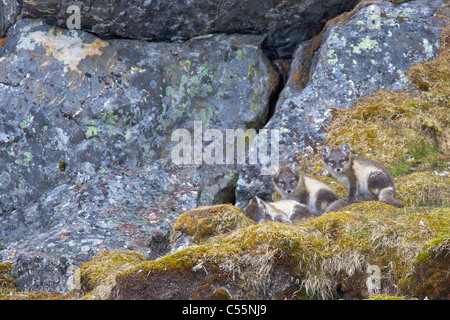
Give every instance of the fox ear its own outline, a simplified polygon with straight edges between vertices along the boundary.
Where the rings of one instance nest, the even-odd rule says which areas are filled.
[[[278,176],[280,168],[277,164],[273,164],[271,168],[271,170],[273,177],[277,178],[276,177]]]
[[[323,146],[322,151],[322,155],[325,156],[329,156],[331,150],[329,146]]]
[[[259,197],[255,196],[254,199],[255,199],[257,204],[260,205],[262,204],[262,201]]]
[[[294,163],[291,163],[290,167],[294,173],[298,173],[299,171],[299,167],[297,162],[292,162]]]
[[[342,147],[340,147],[343,152],[347,155],[351,154],[350,153],[350,149],[348,145],[348,144],[345,143],[340,146]]]

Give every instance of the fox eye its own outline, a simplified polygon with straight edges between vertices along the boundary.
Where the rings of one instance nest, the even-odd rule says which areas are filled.
[[[291,183],[295,183],[296,180],[295,179],[291,179]]]
[[[279,181],[280,185],[284,185],[285,184],[284,181],[280,181],[280,183]]]
[[[330,165],[331,164],[334,164],[336,162],[333,160],[329,160]]]
[[[346,161],[344,160],[343,159],[338,162],[343,163]]]

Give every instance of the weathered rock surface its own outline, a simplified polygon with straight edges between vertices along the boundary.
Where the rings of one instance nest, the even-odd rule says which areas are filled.
[[[201,123],[204,131],[211,127],[215,129],[258,127],[265,123],[271,94],[277,86],[279,76],[259,48],[263,37],[251,35],[219,35],[190,40],[184,43],[150,43],[133,40],[117,40],[105,41],[83,31],[61,30],[36,21],[22,20],[9,29],[8,40],[0,49],[0,226],[0,241],[3,259],[13,260],[20,256],[15,274],[39,278],[46,262],[58,257],[52,268],[65,277],[67,268],[89,259],[100,250],[126,248],[156,255],[169,249],[159,246],[158,237],[168,236],[170,226],[180,214],[199,205],[224,201],[233,189],[239,171],[237,165],[175,165],[171,160],[171,151],[176,142],[171,142],[171,133],[178,128],[186,129],[193,137],[194,121]],[[29,289],[45,288],[63,290],[66,284],[58,280],[47,284],[25,280],[20,285]],[[35,255],[45,257],[33,263]]]
[[[339,0],[326,1],[320,0],[302,1],[296,0],[284,1],[278,0],[248,1],[211,1],[197,0],[188,2],[184,1],[159,0],[155,1],[141,0],[131,2],[126,0],[116,1],[108,0],[94,1],[78,1],[66,0],[60,1],[38,0],[23,0],[23,13],[29,17],[40,18],[50,24],[66,27],[67,20],[73,13],[67,13],[67,8],[72,5],[80,6],[81,28],[101,36],[110,36],[154,40],[158,41],[188,39],[196,36],[217,33],[247,33],[263,35],[267,37],[264,45],[265,53],[274,58],[282,58],[291,55],[299,42],[310,38],[319,32],[324,24],[330,19],[343,12],[351,9],[359,0]]]
[[[380,15],[374,15],[373,7],[364,7],[349,17],[337,18],[330,23],[323,36],[323,41],[313,58],[309,74],[310,81],[305,88],[299,85],[301,75],[298,69],[292,68],[290,78],[277,104],[274,115],[264,128],[280,130],[280,158],[281,164],[293,162],[301,155],[305,147],[310,146],[314,149],[324,141],[326,127],[330,122],[333,108],[347,109],[360,97],[369,95],[382,88],[405,89],[407,84],[402,77],[404,72],[412,65],[435,58],[440,46],[439,36],[449,14],[444,2],[440,0],[420,0],[404,3],[397,6],[389,2],[376,3]],[[241,173],[237,184],[236,197],[236,205],[243,208],[252,196],[258,195],[268,199],[274,190],[269,176],[260,175],[260,165],[246,165]],[[380,25],[373,27],[373,20],[379,18]],[[294,57],[294,63],[301,64],[301,57]],[[304,52],[304,48],[300,47],[298,53]]]
[[[0,3],[0,38],[4,37],[9,27],[13,25],[15,22],[20,10],[18,2],[15,0],[1,0]]]

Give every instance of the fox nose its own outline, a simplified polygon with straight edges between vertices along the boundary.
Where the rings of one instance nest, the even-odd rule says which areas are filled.
[[[287,190],[287,193],[292,193],[292,190]]]
[[[336,171],[339,172],[342,170],[339,168],[337,168]]]

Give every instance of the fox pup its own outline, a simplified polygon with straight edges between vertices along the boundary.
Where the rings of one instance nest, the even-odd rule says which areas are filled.
[[[328,170],[338,181],[347,185],[349,189],[347,204],[368,200],[379,200],[396,207],[404,207],[403,203],[395,199],[395,188],[393,179],[391,174],[384,166],[377,162],[372,160],[360,157],[354,157],[350,155],[350,148],[346,143],[339,147],[331,148],[325,145],[322,149],[323,162]]]
[[[310,209],[304,205],[292,200],[282,200],[274,202],[266,202],[256,196],[250,200],[248,205],[242,211],[249,217],[258,222],[267,221],[275,221],[289,223],[294,222],[313,215]]]
[[[331,211],[336,211],[344,206],[344,202],[339,199],[329,186],[315,179],[299,174],[298,164],[294,163],[293,164],[280,167],[276,173],[272,177],[273,183],[283,199],[287,199],[294,200],[306,205],[316,216]]]

